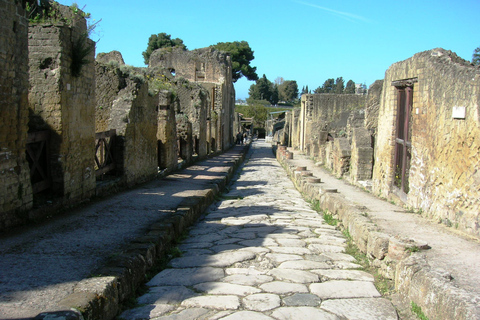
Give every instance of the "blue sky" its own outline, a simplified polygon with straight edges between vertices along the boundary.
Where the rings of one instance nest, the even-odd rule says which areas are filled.
[[[102,19],[92,39],[97,40],[97,52],[121,51],[126,63],[135,66],[144,66],[142,52],[146,49],[149,36],[163,32],[183,40],[188,49],[202,48],[220,42],[247,41],[254,52],[255,58],[251,64],[256,67],[260,77],[264,74],[273,82],[278,76],[288,80],[296,80],[300,89],[307,85],[312,90],[322,85],[326,79],[339,77],[368,85],[384,77],[385,72],[391,64],[408,58],[419,52],[439,47],[456,52],[461,57],[470,61],[475,48],[480,46],[479,24],[480,10],[480,0],[406,0],[402,1],[380,0],[350,1],[292,0],[250,0],[232,1],[210,0],[180,0],[176,1],[150,0],[131,1],[123,0],[60,0],[61,4],[70,5],[75,2],[96,20]],[[235,85],[237,98],[247,98],[250,85],[255,83],[242,78]]]

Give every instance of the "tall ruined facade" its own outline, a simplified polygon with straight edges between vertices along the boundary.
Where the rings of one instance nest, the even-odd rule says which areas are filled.
[[[67,201],[76,201],[92,196],[95,191],[94,151],[91,147],[94,143],[95,126],[94,122],[95,112],[95,80],[93,63],[95,54],[95,45],[87,36],[86,20],[80,10],[75,12],[69,7],[59,5],[54,8],[62,18],[57,21],[49,21],[40,23],[30,24],[28,36],[29,54],[29,72],[30,84],[29,99],[30,111],[29,132],[36,132],[46,131],[50,134],[49,145],[49,161],[52,178],[51,192],[62,197]]]
[[[450,51],[438,48],[416,54],[407,60],[395,63],[386,72],[378,119],[378,130],[375,148],[375,168],[373,172],[373,185],[375,193],[385,197],[396,196],[408,206],[422,211],[427,217],[475,236],[480,237],[480,173],[478,169],[480,154],[480,70]]]
[[[387,70],[384,80],[379,80],[371,85],[366,96],[349,97],[340,95],[303,95],[301,108],[287,114],[289,146],[302,150],[330,170],[334,175],[366,188],[379,196],[395,201],[433,220],[476,237],[480,237],[480,174],[478,170],[480,151],[480,69],[459,57],[453,52],[438,48],[416,54],[407,60],[395,63]]]
[[[232,72],[230,56],[210,48],[206,48],[189,51],[185,51],[180,48],[167,48],[154,51],[150,57],[149,68],[160,68],[167,70],[179,80],[184,79],[200,85],[204,90],[199,90],[195,95],[190,91],[186,94],[182,94],[183,89],[177,90],[181,101],[179,113],[184,114],[192,124],[192,134],[201,144],[204,136],[208,146],[198,145],[198,149],[212,151],[228,149],[233,142],[234,132],[233,132],[235,92],[232,80]]]
[[[26,156],[28,112],[28,21],[25,16],[25,12],[20,3],[13,0],[0,0],[0,53],[0,181],[0,230],[22,222],[24,218],[22,213],[32,207],[32,189],[30,181],[30,171]]]

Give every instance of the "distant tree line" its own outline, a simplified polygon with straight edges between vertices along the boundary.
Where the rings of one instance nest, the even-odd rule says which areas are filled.
[[[251,85],[249,89],[249,98],[247,99],[251,105],[255,101],[262,101],[269,104],[275,105],[281,102],[294,104],[298,100],[299,92],[297,82],[294,80],[285,80],[281,77],[279,77],[273,82],[267,79],[265,74],[261,78],[256,81],[256,83]]]

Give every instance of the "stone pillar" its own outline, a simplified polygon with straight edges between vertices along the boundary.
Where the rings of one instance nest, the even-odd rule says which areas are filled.
[[[373,167],[373,151],[371,139],[371,135],[367,129],[362,127],[363,128],[353,128],[352,135],[351,155],[350,164],[350,178],[352,182],[354,182],[371,179]]]
[[[172,101],[172,92],[165,90],[159,92],[158,129],[157,135],[158,145],[158,165],[161,170],[165,169],[172,170],[176,168],[178,156],[177,143],[175,112],[174,101]]]
[[[348,172],[349,168],[351,154],[351,150],[350,145],[347,138],[335,138],[333,146],[333,169],[335,176],[339,178]]]

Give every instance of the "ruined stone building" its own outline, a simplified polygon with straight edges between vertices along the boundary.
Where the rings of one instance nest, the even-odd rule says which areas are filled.
[[[28,35],[29,65],[29,77],[30,87],[28,99],[30,108],[29,133],[36,133],[45,132],[50,135],[48,140],[50,160],[48,169],[51,173],[51,189],[54,194],[72,202],[91,197],[95,192],[95,169],[93,165],[94,151],[91,147],[94,143],[95,125],[94,121],[95,113],[95,81],[93,63],[95,53],[93,41],[86,37],[86,21],[81,13],[75,13],[65,6],[58,6],[53,10],[58,10],[61,17],[58,21],[30,24]],[[67,24],[64,20],[72,21]],[[87,48],[92,49],[82,51]]]
[[[0,229],[6,228],[21,222],[22,218],[17,216],[17,212],[26,211],[32,207],[32,190],[29,167],[26,157],[26,150],[28,125],[28,21],[25,17],[25,12],[21,5],[11,0],[0,0],[0,53],[0,68],[1,72],[0,81],[0,193]]]
[[[480,70],[451,52],[443,49],[435,49],[419,53],[408,59],[394,64],[387,70],[384,80],[380,80],[371,85],[366,96],[358,95],[307,94],[302,96],[301,108],[288,113],[284,134],[287,138],[285,143],[292,147],[302,150],[330,170],[338,177],[367,188],[377,195],[397,202],[437,222],[442,223],[480,238],[479,222],[480,202],[480,177],[478,170],[480,155]]]
[[[387,70],[383,87],[378,119],[378,131],[376,137],[373,177],[373,189],[375,193],[385,197],[395,194],[408,206],[423,211],[423,215],[477,237],[480,237],[480,174],[478,170],[480,155],[480,70],[450,51],[438,48],[419,53],[408,59],[394,64]]]
[[[210,48],[206,48],[189,51],[185,51],[180,48],[155,50],[150,57],[149,68],[161,68],[168,71],[178,79],[183,79],[199,84],[206,91],[198,90],[196,94],[189,90],[185,92],[179,88],[178,93],[180,100],[181,113],[185,116],[192,125],[193,140],[198,142],[197,150],[225,150],[233,143],[235,132],[233,132],[235,93],[232,80],[232,72],[230,56]],[[206,137],[207,146],[202,146],[203,137]]]
[[[12,0],[0,0],[0,12],[3,18],[0,22],[0,68],[2,72],[0,79],[1,124],[0,131],[0,231],[47,216],[53,210],[83,201],[116,187],[131,186],[157,177],[160,170],[168,172],[177,168],[180,163],[189,163],[195,156],[203,157],[216,150],[223,151],[233,144],[234,98],[230,57],[209,48],[188,52],[171,52],[166,67],[136,68],[125,65],[120,52],[101,53],[95,61],[95,44],[88,37],[86,15],[75,6],[63,6],[50,1],[46,17],[29,23],[22,3]],[[195,68],[189,75],[189,66]],[[179,70],[175,76],[172,68]],[[42,14],[44,7],[37,11]]]

